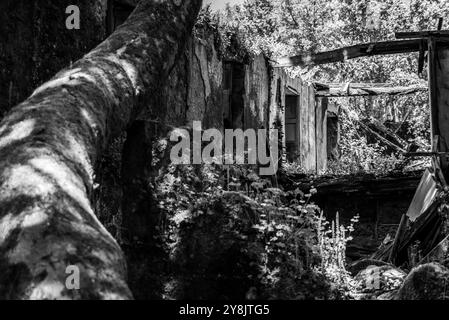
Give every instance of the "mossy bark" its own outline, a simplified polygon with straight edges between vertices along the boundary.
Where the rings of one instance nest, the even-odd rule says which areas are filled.
[[[148,0],[141,2],[127,21],[99,46],[69,68],[60,72],[51,80],[40,87],[25,101],[11,110],[0,124],[0,299],[49,299],[76,298],[123,299],[132,298],[126,283],[126,271],[122,250],[97,219],[91,205],[95,166],[108,140],[122,132],[140,110],[162,79],[166,79],[177,59],[192,28],[202,0]],[[65,270],[71,265],[76,265],[80,270],[80,290],[70,290],[65,286],[68,275]]]

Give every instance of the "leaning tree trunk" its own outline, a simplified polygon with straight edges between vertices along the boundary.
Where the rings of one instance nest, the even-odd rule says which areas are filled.
[[[0,298],[51,299],[58,298],[130,298],[131,294],[125,282],[126,273],[123,255],[117,243],[95,217],[91,204],[94,176],[93,168],[109,138],[123,130],[137,112],[145,96],[150,95],[155,84],[166,78],[182,50],[201,6],[201,0],[149,0],[141,2],[125,24],[94,50],[36,90],[28,100],[13,108],[0,124]],[[72,290],[66,286],[67,277],[75,274],[69,266],[77,266],[80,271],[80,290]]]

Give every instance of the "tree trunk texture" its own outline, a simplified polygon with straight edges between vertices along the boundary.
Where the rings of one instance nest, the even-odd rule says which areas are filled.
[[[201,0],[150,0],[141,2],[127,21],[99,46],[69,68],[60,72],[51,80],[40,87],[25,101],[11,110],[0,124],[0,299],[93,299],[126,299],[132,297],[126,282],[126,268],[122,251],[116,242],[97,219],[91,205],[92,192],[94,185],[94,168],[108,140],[122,132],[144,105],[160,82],[168,76],[192,29],[201,4]],[[71,290],[66,287],[67,266],[76,265],[80,271],[80,290]]]
[[[164,291],[164,284],[166,280],[164,276],[167,271],[167,262],[169,257],[165,251],[161,229],[163,217],[154,198],[154,193],[150,185],[155,167],[152,165],[153,153],[151,134],[151,129],[147,121],[137,120],[130,125],[127,131],[127,138],[123,146],[121,175],[122,193],[121,204],[123,239],[123,249],[126,256],[128,268],[128,284],[137,300],[158,300],[162,298]]]

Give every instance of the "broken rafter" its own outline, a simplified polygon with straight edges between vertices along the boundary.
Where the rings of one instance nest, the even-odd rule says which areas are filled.
[[[449,152],[407,152],[403,154],[406,157],[422,157],[439,156],[445,156],[449,157]]]
[[[396,151],[403,153],[407,153],[404,147],[399,145],[398,144],[391,141],[374,130],[367,124],[366,124],[362,121],[357,121],[361,128],[368,132],[381,141]]]
[[[346,84],[317,84],[315,85],[317,89],[316,96],[319,97],[334,97],[357,96],[366,96],[389,95],[405,95],[428,90],[427,86],[418,85],[408,86],[394,86],[387,84],[383,84],[375,83],[371,84],[367,83],[366,84],[356,83],[348,83]]]
[[[449,30],[442,30],[440,31],[429,31],[409,32],[396,32],[395,35],[396,39],[404,39],[417,38],[438,37],[449,37]]]
[[[416,52],[422,48],[421,39],[411,39],[407,40],[395,40],[360,44],[342,48],[324,52],[316,53],[309,53],[302,55],[278,58],[278,59],[274,61],[274,68],[298,66],[302,67],[318,65],[330,63],[341,62],[351,59],[368,56],[383,55]],[[445,40],[439,40],[440,45],[449,47],[449,41]]]

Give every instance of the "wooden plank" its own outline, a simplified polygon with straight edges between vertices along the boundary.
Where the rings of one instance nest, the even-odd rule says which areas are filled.
[[[438,237],[442,240],[441,233],[441,227],[442,223],[440,214],[438,212],[438,208],[442,202],[437,200],[432,203],[427,210],[408,227],[405,230],[399,240],[399,244],[397,248],[397,253],[394,260],[397,266],[407,261],[405,254],[410,247],[418,241],[421,243],[420,247],[422,254],[426,255],[439,243]]]
[[[277,68],[297,66],[303,67],[319,65],[338,62],[343,62],[349,59],[370,56],[417,52],[420,50],[420,44],[422,39],[395,40],[360,44],[323,52],[315,53],[307,53],[300,55],[289,57],[282,57],[272,61],[273,67]],[[447,48],[449,47],[449,39],[440,38],[438,41],[439,46]]]
[[[427,86],[414,85],[412,86],[393,86],[383,85],[385,86],[367,84],[363,85],[356,85],[350,84],[346,87],[342,84],[337,85],[329,85],[328,89],[321,89],[316,92],[316,96],[321,97],[336,97],[359,96],[366,96],[389,95],[403,95],[410,94],[418,92],[423,92],[428,90]]]
[[[438,31],[434,30],[426,30],[428,31],[408,32],[396,32],[395,35],[396,39],[408,39],[415,38],[434,37],[448,37],[449,35],[449,30],[442,30]]]
[[[347,194],[366,195],[382,197],[388,195],[415,192],[422,177],[422,171],[418,172],[411,172],[405,173],[400,176],[392,174],[389,176],[376,177],[368,174],[353,176],[322,176],[313,181],[313,184],[305,179],[303,180],[298,179],[297,181],[301,183],[297,186],[302,190],[306,190],[313,185],[317,188],[319,193],[317,196],[337,196]]]
[[[308,97],[309,119],[308,137],[309,137],[308,146],[309,144],[308,153],[308,170],[315,173],[317,172],[317,162],[316,158],[317,154],[316,149],[317,148],[316,143],[316,115],[315,91],[313,85],[309,83],[308,88],[308,93],[309,93]]]
[[[449,156],[449,152],[407,152],[402,154],[405,157],[420,157],[439,156]]]
[[[373,135],[384,143],[396,150],[402,153],[405,153],[406,151],[403,147],[396,144],[392,142],[385,138],[375,131],[373,130],[367,125],[361,121],[357,121],[361,128],[367,131]]]
[[[449,50],[438,46],[435,49],[434,59],[435,61],[432,65],[434,72],[431,80],[436,89],[432,91],[434,99],[432,99],[432,105],[437,109],[434,115],[439,123],[435,126],[438,130],[439,140],[437,152],[449,152]],[[447,156],[440,156],[439,158],[442,172],[446,179],[446,181],[449,177],[449,164]]]
[[[309,115],[308,104],[308,86],[304,83],[301,88],[301,93],[300,124],[300,147],[299,151],[300,155],[300,164],[305,170],[307,166],[308,142],[308,119]]]
[[[443,24],[444,19],[441,17],[438,19],[438,23],[437,30],[440,31],[442,30]]]
[[[327,169],[327,112],[328,98],[316,98],[316,150],[317,154],[316,156],[317,168],[317,172],[319,173]]]
[[[328,89],[331,88],[341,88],[347,85],[348,85],[352,88],[366,88],[364,87],[373,88],[384,88],[393,87],[393,85],[388,83],[375,82],[371,83],[370,82],[362,83],[358,82],[336,83],[327,83],[315,82],[313,83],[317,91]]]
[[[436,70],[435,63],[436,58],[435,43],[434,39],[429,39],[428,44],[428,67],[429,95],[429,99],[431,111],[431,128],[432,146],[432,150],[436,151],[440,151],[437,145],[435,145],[435,141],[434,137],[439,136],[440,134],[438,116],[438,112],[437,89],[436,76],[435,74]]]
[[[414,52],[419,51],[420,39],[416,39],[412,40],[397,40],[360,44],[319,53],[308,53],[301,55],[290,57],[283,57],[275,60],[274,67],[309,66],[338,62],[343,62],[348,59],[352,59],[366,56],[383,55]]]
[[[302,122],[301,117],[302,96],[302,91],[301,89],[303,84],[302,82],[299,88],[297,105],[296,118],[296,150],[297,158],[300,162],[301,161],[300,157],[301,143],[301,135],[302,137],[301,126]]]
[[[425,52],[425,48],[426,44],[424,39],[421,39],[420,47],[419,51],[418,62],[418,75],[422,75],[422,73],[424,68]]]

